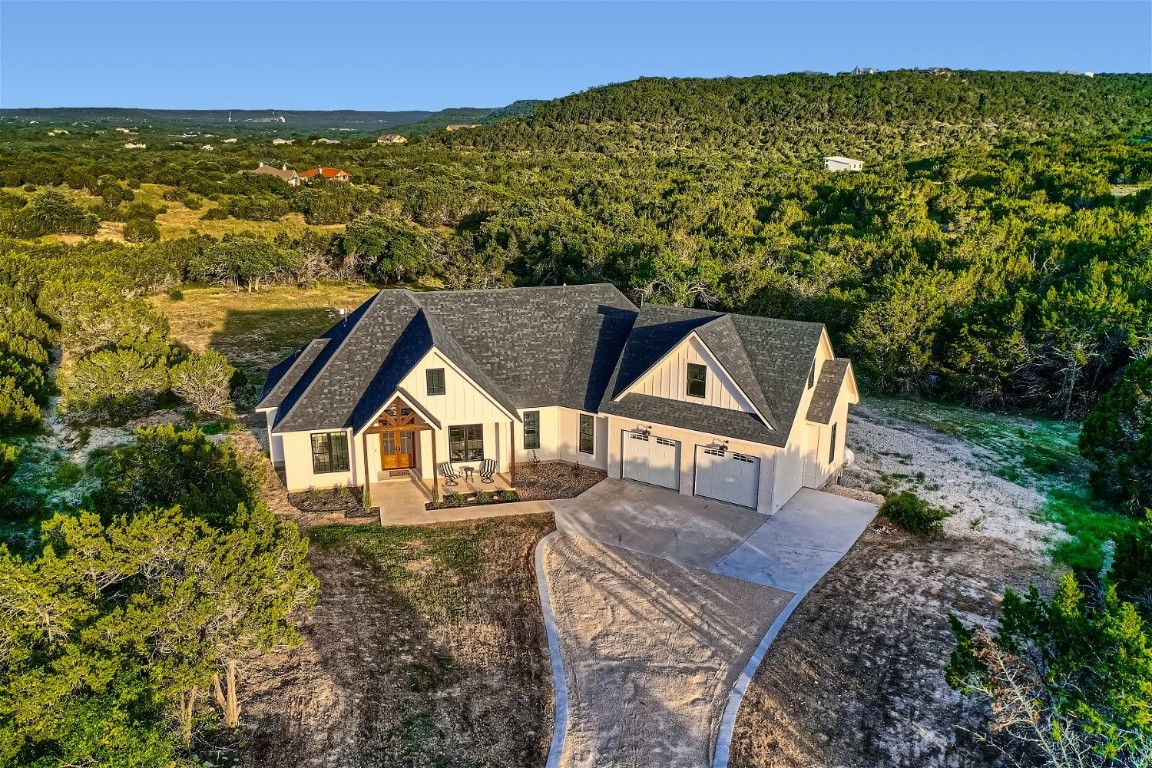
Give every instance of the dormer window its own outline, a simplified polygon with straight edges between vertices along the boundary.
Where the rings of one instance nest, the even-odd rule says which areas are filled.
[[[687,383],[686,392],[687,396],[697,398],[706,398],[707,376],[707,366],[699,364],[687,363]]]
[[[815,380],[815,362],[813,362],[812,366],[811,366],[807,383],[807,388],[810,389],[814,386]]]

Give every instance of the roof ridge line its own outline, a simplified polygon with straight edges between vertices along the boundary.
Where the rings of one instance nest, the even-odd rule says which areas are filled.
[[[369,305],[355,324],[344,336],[324,364],[311,379],[295,400],[292,407],[282,414],[279,413],[273,428],[274,429],[293,413],[294,408],[308,394],[335,357],[339,355],[350,338],[359,330],[364,319],[373,312],[376,304],[384,294],[386,289],[381,289],[369,301]],[[347,323],[347,315],[343,321]]]
[[[757,387],[757,392],[768,410],[768,414],[758,414],[763,420],[768,429],[776,431],[776,427],[770,422],[769,415],[774,420],[777,416],[772,412],[771,404],[763,390],[762,385],[755,373],[755,369],[739,329],[732,319],[732,313],[725,312],[704,324],[709,326],[713,321],[727,320],[739,345],[739,350],[743,355],[752,373],[752,384]],[[707,342],[701,338],[702,343],[707,347]],[[759,412],[760,407],[753,403]]]

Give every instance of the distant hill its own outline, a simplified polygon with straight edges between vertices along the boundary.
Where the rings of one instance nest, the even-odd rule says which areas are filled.
[[[1061,133],[1142,135],[1152,129],[1152,75],[1082,75],[934,69],[834,75],[807,73],[741,78],[699,79],[642,78],[536,104],[528,117],[503,122],[486,130],[454,133],[444,141],[494,148],[611,152],[624,150],[672,152],[690,148],[759,153],[784,159],[810,158],[822,154],[845,154],[871,161],[886,157],[944,150],[975,143],[990,143],[1006,137],[1035,138]]]
[[[33,108],[33,109],[0,109],[0,118],[20,120],[35,120],[43,125],[106,124],[137,126],[146,124],[191,127],[217,126],[230,123],[238,127],[282,127],[288,130],[308,131],[345,128],[369,132],[408,125],[428,120],[443,120],[444,124],[466,121],[473,122],[496,111],[492,109],[453,109],[440,112],[420,111],[363,111],[347,110],[325,111],[273,110],[165,110],[118,108]]]

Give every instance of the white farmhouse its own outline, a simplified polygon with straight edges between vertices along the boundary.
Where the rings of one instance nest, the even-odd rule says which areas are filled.
[[[774,513],[803,487],[820,488],[844,468],[848,407],[860,399],[849,360],[836,357],[824,325],[690,309],[650,306],[638,309],[611,284],[419,293],[385,289],[270,372],[257,411],[265,413],[272,461],[283,470],[288,491],[374,484],[413,478],[433,484],[462,470],[506,473],[515,485],[515,464],[533,459],[565,461],[601,469],[612,476]]]

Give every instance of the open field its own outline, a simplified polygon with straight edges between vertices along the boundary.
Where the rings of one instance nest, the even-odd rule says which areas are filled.
[[[182,289],[183,299],[175,300],[165,294],[152,297],[152,304],[168,318],[173,337],[196,352],[212,347],[228,356],[233,364],[262,378],[273,365],[325,331],[339,320],[338,308],[352,310],[379,290],[363,284],[322,283],[314,287],[274,286],[252,293],[221,287],[187,287]]]
[[[301,648],[262,659],[245,675],[245,716],[254,726],[241,763],[246,766],[386,766],[400,768],[435,766],[533,768],[543,765],[551,735],[553,702],[546,636],[535,583],[533,554],[537,541],[553,529],[552,516],[536,515],[493,520],[406,527],[330,526],[311,530],[310,564],[322,583],[317,607],[300,618]]]
[[[271,240],[278,235],[300,236],[305,230],[335,232],[344,231],[344,224],[322,225],[307,224],[302,213],[292,212],[275,221],[251,221],[232,218],[216,220],[202,218],[207,211],[218,206],[210,200],[202,200],[203,206],[197,210],[190,209],[181,202],[166,200],[162,196],[171,187],[155,184],[142,184],[139,189],[133,190],[136,202],[142,202],[154,207],[167,207],[167,212],[159,214],[156,219],[163,240],[175,239],[198,233],[220,238],[227,234],[249,233]],[[60,193],[68,199],[86,209],[101,203],[101,198],[82,190],[74,190],[64,186],[43,188],[34,193],[29,193],[18,187],[1,188],[6,192],[27,198],[47,189]],[[122,222],[101,221],[99,232],[91,239],[124,242]],[[74,244],[90,239],[82,235],[47,235],[44,241]]]

